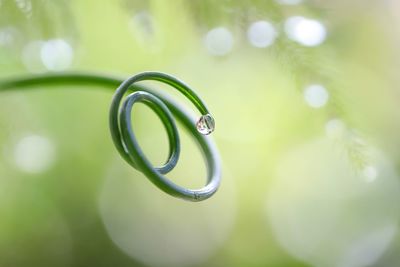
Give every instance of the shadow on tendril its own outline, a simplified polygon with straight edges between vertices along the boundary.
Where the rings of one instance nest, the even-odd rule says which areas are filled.
[[[158,72],[144,72],[131,77],[125,81],[107,76],[88,74],[47,74],[29,77],[12,79],[0,82],[0,91],[35,88],[36,86],[79,85],[101,85],[113,88],[118,87],[112,100],[109,116],[109,123],[112,139],[116,148],[124,160],[133,167],[144,174],[152,183],[165,192],[176,197],[192,201],[200,201],[211,197],[218,189],[221,177],[221,169],[219,155],[214,143],[207,135],[211,133],[215,127],[214,119],[199,96],[183,82],[169,75]],[[131,114],[133,105],[140,102],[144,103],[153,110],[163,123],[168,135],[170,149],[168,159],[162,167],[154,167],[142,151],[133,132],[131,122]],[[201,189],[190,189],[177,185],[164,176],[174,168],[178,162],[180,153],[180,140],[175,121],[176,117],[199,144],[205,159],[207,167],[207,184]],[[151,80],[164,83],[176,89],[192,102],[202,115],[197,121],[178,103],[167,95],[153,90],[143,85],[136,83],[146,80]],[[126,99],[122,102],[125,95]]]

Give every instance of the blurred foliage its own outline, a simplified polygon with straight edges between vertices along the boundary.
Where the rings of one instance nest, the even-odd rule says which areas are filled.
[[[0,61],[1,79],[31,72],[22,57],[27,45],[33,41],[64,40],[73,50],[71,63],[64,70],[93,71],[126,77],[145,70],[157,70],[173,74],[193,86],[205,100],[216,119],[217,130],[213,136],[219,146],[224,165],[224,180],[216,198],[200,205],[184,203],[164,195],[140,174],[128,168],[114,150],[108,131],[107,121],[112,92],[93,87],[83,88],[63,87],[0,93],[0,266],[281,266],[290,267],[311,266],[326,267],[327,261],[333,266],[396,266],[399,261],[400,237],[397,232],[399,215],[398,186],[400,131],[398,74],[400,58],[397,49],[400,39],[398,1],[305,1],[296,5],[284,5],[272,0],[174,1],[128,1],[0,0]],[[155,115],[140,105],[133,113],[134,128],[144,149],[156,166],[167,156],[166,134]],[[32,135],[45,136],[55,148],[54,162],[47,168],[33,174],[17,164],[15,149],[23,138]],[[327,39],[319,46],[307,47],[289,39],[285,32],[285,21],[291,16],[302,16],[320,21],[327,30]],[[196,187],[205,179],[203,163],[196,147],[188,136],[183,135],[182,163],[172,175],[177,183]],[[247,31],[250,23],[267,19],[276,29],[279,35],[272,46],[257,49],[248,42]],[[223,27],[232,33],[232,49],[223,56],[211,56],[205,44],[207,33],[215,27]],[[322,84],[330,94],[327,104],[320,108],[311,108],[304,99],[304,89],[311,84]],[[327,123],[333,119],[343,122],[331,136]],[[42,158],[41,150],[37,147],[26,157]],[[369,183],[360,183],[366,170]],[[340,257],[354,261],[336,264]],[[303,252],[314,245],[319,249]],[[35,57],[40,61],[41,49]],[[287,238],[282,232],[292,233]]]

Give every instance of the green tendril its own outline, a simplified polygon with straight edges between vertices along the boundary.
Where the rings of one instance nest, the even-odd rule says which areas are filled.
[[[48,74],[31,77],[11,79],[7,81],[0,81],[0,91],[15,89],[33,88],[37,86],[80,85],[100,85],[114,88],[118,86],[111,103],[109,118],[109,125],[113,143],[124,160],[133,167],[144,174],[150,181],[166,193],[179,198],[192,201],[200,201],[211,197],[217,190],[220,184],[221,174],[220,160],[215,145],[207,135],[213,131],[215,126],[214,121],[204,103],[196,93],[181,81],[169,75],[158,72],[143,72],[124,81],[120,79],[100,75],[86,74]],[[144,154],[137,141],[131,125],[131,116],[133,105],[139,102],[143,103],[153,110],[160,119],[166,130],[169,141],[169,154],[166,163],[160,167],[154,167]],[[175,118],[179,120],[199,144],[206,162],[207,170],[207,183],[202,189],[190,189],[177,185],[164,176],[172,170],[178,162],[180,153],[180,140]],[[153,90],[143,85],[136,83],[146,80],[152,80],[167,84],[176,89],[192,102],[202,115],[198,121],[178,103],[167,95]],[[125,99],[121,104],[122,99],[128,93]]]

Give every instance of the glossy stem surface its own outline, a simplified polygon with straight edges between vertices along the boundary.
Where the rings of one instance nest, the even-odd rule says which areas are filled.
[[[17,78],[0,81],[0,91],[20,89],[32,89],[42,85],[47,87],[73,85],[96,86],[103,86],[109,88],[118,88],[114,95],[111,105],[109,119],[110,130],[113,141],[118,151],[124,159],[132,166],[143,173],[147,178],[163,191],[173,196],[192,201],[200,201],[208,198],[216,192],[220,184],[221,174],[220,160],[217,149],[210,138],[199,133],[196,127],[196,120],[178,103],[165,94],[136,83],[145,80],[153,80],[167,84],[176,89],[189,99],[203,116],[210,113],[203,102],[197,94],[185,84],[172,76],[158,72],[144,72],[125,80],[101,75],[73,73],[57,74],[48,74]],[[153,167],[141,149],[132,130],[131,119],[131,113],[133,105],[138,102],[142,102],[151,108],[161,120],[168,134],[170,149],[168,159],[162,167]],[[207,167],[207,183],[202,189],[190,189],[177,185],[164,176],[175,167],[179,159],[180,149],[179,135],[174,118],[177,118],[195,139],[201,148]],[[122,104],[121,102],[126,93],[131,93]]]

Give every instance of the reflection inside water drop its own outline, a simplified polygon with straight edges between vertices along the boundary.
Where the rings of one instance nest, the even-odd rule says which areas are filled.
[[[213,118],[210,114],[206,114],[206,115],[201,116],[199,120],[197,121],[196,126],[197,129],[201,134],[206,135],[211,134],[215,129],[215,122]]]

